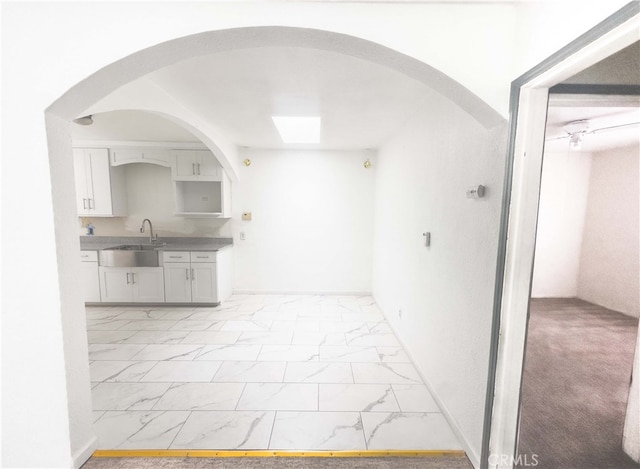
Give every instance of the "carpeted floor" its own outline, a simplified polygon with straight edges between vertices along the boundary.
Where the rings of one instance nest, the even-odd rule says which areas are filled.
[[[621,448],[622,434],[638,324],[637,319],[576,299],[532,299],[523,381],[520,433],[518,452],[524,463],[525,456],[530,464],[536,455],[538,469],[550,468],[575,469],[635,468],[640,467],[624,454]]]
[[[398,457],[376,458],[296,458],[292,457],[280,458],[201,458],[92,458],[83,465],[81,469],[249,469],[472,469],[473,467],[466,457],[440,456],[438,457],[412,458]]]

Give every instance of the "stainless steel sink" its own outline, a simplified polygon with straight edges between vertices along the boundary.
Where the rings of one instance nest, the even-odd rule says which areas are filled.
[[[160,246],[156,245],[148,245],[134,244],[132,245],[123,245],[111,247],[106,249],[107,250],[130,251],[151,251],[155,250]]]
[[[159,266],[159,254],[157,249],[163,245],[145,245],[135,244],[133,245],[122,245],[109,248],[100,251],[99,254],[100,265],[108,267],[155,267]]]

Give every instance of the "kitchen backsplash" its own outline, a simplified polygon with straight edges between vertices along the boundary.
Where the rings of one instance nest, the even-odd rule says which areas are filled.
[[[140,226],[144,218],[150,218],[153,224],[154,232],[161,236],[174,236],[178,237],[191,236],[226,237],[231,237],[231,224],[229,219],[207,218],[184,218],[176,217],[165,219],[155,219],[151,216],[138,215],[134,216],[109,218],[95,217],[79,217],[79,235],[83,236],[87,234],[87,224],[91,223],[94,227],[94,236],[140,236]]]

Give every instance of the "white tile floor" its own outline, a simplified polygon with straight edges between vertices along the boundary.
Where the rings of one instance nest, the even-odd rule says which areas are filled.
[[[358,449],[460,449],[460,445],[414,368],[371,297],[268,295],[236,295],[218,307],[87,307],[89,350],[95,424],[100,449]]]

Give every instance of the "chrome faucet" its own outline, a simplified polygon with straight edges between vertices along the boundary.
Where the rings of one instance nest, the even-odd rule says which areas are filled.
[[[144,219],[141,226],[140,230],[141,234],[145,232],[145,222],[148,222],[149,226],[150,234],[150,241],[152,244],[158,242],[158,235],[153,233],[153,229],[151,221],[148,219]]]

